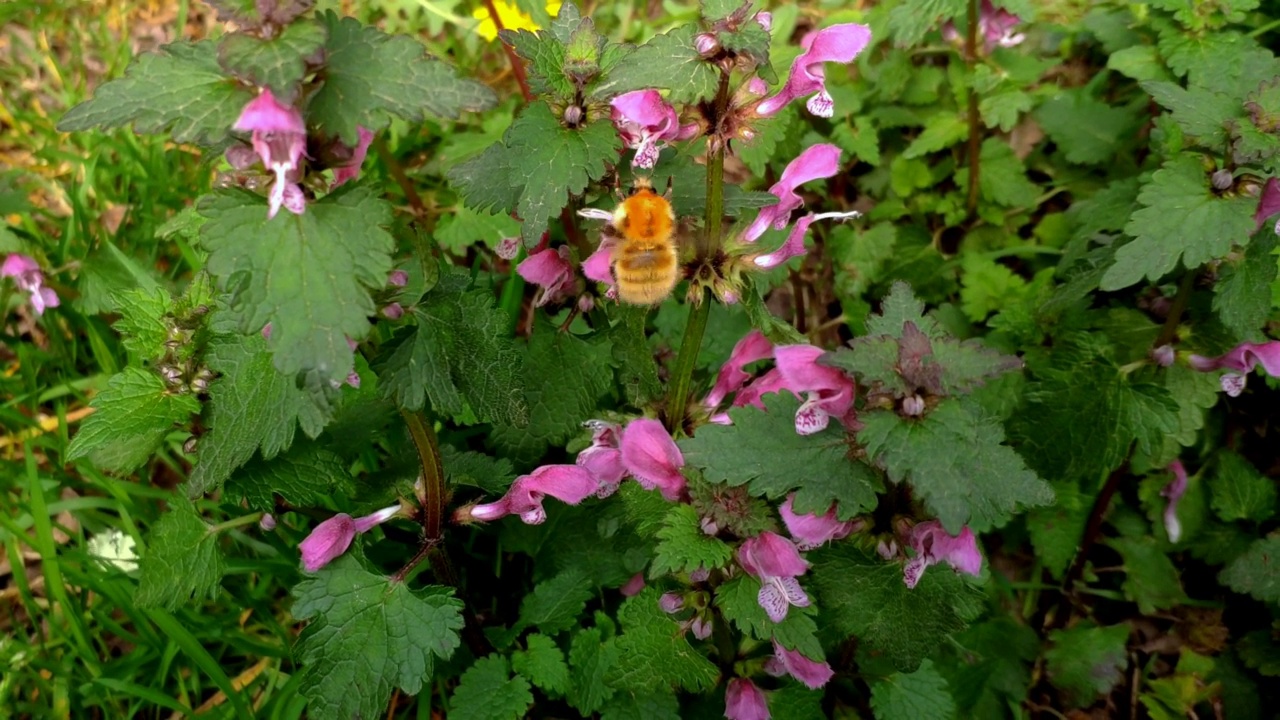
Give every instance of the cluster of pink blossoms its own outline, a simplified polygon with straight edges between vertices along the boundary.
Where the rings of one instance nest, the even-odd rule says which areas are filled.
[[[852,379],[836,368],[820,365],[817,360],[826,352],[812,345],[792,345],[774,346],[759,330],[753,330],[736,344],[727,362],[722,366],[712,390],[703,401],[703,405],[712,413],[711,420],[719,424],[730,424],[729,415],[718,410],[726,399],[732,394],[731,407],[753,406],[764,410],[763,395],[788,391],[804,399],[794,418],[797,434],[806,435],[824,431],[833,417],[848,429],[857,429],[854,407],[856,387]],[[774,360],[775,367],[753,378],[744,368],[749,364],[768,359]]]
[[[46,308],[59,306],[60,300],[55,291],[45,285],[45,279],[38,263],[31,257],[18,253],[11,253],[5,259],[0,269],[0,277],[12,278],[18,289],[29,294],[31,304],[37,315],[42,315]]]
[[[251,145],[264,167],[276,176],[268,197],[269,205],[268,217],[273,219],[282,206],[293,214],[302,214],[305,210],[306,198],[301,185],[302,174],[301,159],[307,155],[307,132],[304,118],[296,107],[279,102],[269,89],[263,89],[258,96],[248,103],[233,126],[234,130],[251,133]],[[358,145],[354,148],[346,148],[342,154],[350,157],[348,162],[334,169],[334,178],[331,189],[357,178],[374,134],[366,128],[358,127]],[[242,146],[233,146],[227,153],[228,162],[238,169],[245,169],[253,163],[245,155]]]

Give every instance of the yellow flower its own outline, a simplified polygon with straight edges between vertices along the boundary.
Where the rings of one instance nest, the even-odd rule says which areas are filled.
[[[504,29],[537,31],[541,29],[532,19],[530,15],[522,11],[515,5],[504,0],[494,0],[494,6]],[[481,21],[475,30],[488,41],[496,39],[498,35],[497,25],[484,6],[474,9],[473,17]],[[546,4],[546,11],[551,17],[555,17],[558,13],[562,3],[558,0],[554,0]]]

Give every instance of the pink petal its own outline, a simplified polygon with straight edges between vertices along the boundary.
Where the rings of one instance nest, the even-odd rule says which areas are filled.
[[[631,597],[640,593],[645,586],[645,579],[643,573],[635,573],[620,589],[621,594],[625,597]]]
[[[792,577],[803,574],[807,571],[808,565],[792,542],[774,533],[766,531],[743,542],[738,549],[738,559],[743,568],[749,573],[758,578],[779,577]]]
[[[797,187],[810,181],[834,176],[839,170],[840,148],[830,144],[817,144],[807,148],[789,164],[778,181],[768,191],[780,200],[776,205],[763,208],[743,236],[744,242],[755,242],[771,225],[778,229],[784,229],[789,222],[791,213],[804,204],[802,198],[794,191]]]
[[[708,407],[717,407],[729,394],[739,391],[752,376],[742,369],[750,363],[766,359],[772,356],[773,344],[758,330],[753,329],[735,345],[729,358],[720,370],[715,385],[703,402]]]
[[[690,624],[690,628],[695,638],[699,640],[704,640],[711,636],[713,629],[713,625],[709,620],[702,616],[698,616],[693,618]]]
[[[684,464],[683,456],[661,423],[654,419],[640,418],[630,422],[623,431],[620,443],[623,465],[646,489],[658,488],[666,500],[677,501],[683,496],[686,481],[680,471]]]
[[[778,579],[774,578],[769,580],[763,581],[757,597],[758,604],[765,612],[767,617],[774,623],[779,623],[786,619],[790,605],[787,599],[785,591],[776,581]]]
[[[1175,544],[1179,541],[1181,533],[1181,526],[1177,513],[1177,508],[1180,500],[1186,492],[1188,485],[1188,477],[1183,463],[1176,458],[1167,468],[1173,473],[1173,479],[1162,489],[1160,494],[1168,500],[1163,516],[1164,523],[1170,542]]]
[[[800,550],[806,550],[815,548],[833,540],[845,537],[853,530],[854,521],[841,522],[837,518],[834,504],[822,516],[811,514],[796,514],[793,509],[794,493],[791,493],[779,509],[784,524]]]
[[[1266,182],[1259,198],[1259,204],[1254,216],[1256,226],[1255,230],[1261,229],[1267,219],[1280,212],[1280,181],[1276,178],[1269,178]]]
[[[574,506],[596,492],[599,486],[594,477],[586,470],[576,465],[546,465],[536,469],[530,474],[518,477],[500,501],[460,509],[455,515],[455,521],[466,522],[472,520],[489,521],[513,514],[519,515],[526,524],[538,524],[545,520],[545,512],[542,505],[544,497],[551,496]]]
[[[929,559],[922,556],[916,556],[906,562],[903,569],[904,575],[904,583],[910,589],[914,589],[918,583],[927,567],[933,564]]]
[[[1242,393],[1246,386],[1247,378],[1244,374],[1230,373],[1226,373],[1220,379],[1220,386],[1224,393],[1231,397],[1239,397]]]
[[[397,504],[379,510],[369,515],[360,517],[354,520],[354,528],[357,533],[362,534],[400,514],[402,509],[401,504]]]
[[[751,382],[736,394],[732,403],[732,407],[743,407],[749,405],[764,411],[763,396],[768,394],[777,393],[788,389],[782,374],[774,367]]]
[[[614,278],[612,272],[612,252],[615,242],[611,240],[605,240],[600,244],[599,248],[588,257],[582,264],[582,269],[585,276],[590,280],[608,285],[614,285]]]
[[[822,688],[835,674],[831,668],[825,661],[821,662],[813,661],[798,651],[787,649],[774,640],[774,649],[775,655],[786,672],[802,683],[812,689]]]
[[[659,605],[663,612],[670,614],[676,613],[683,609],[684,605],[684,600],[681,594],[673,592],[669,592],[663,594],[659,599]]]
[[[332,187],[336,188],[348,181],[358,178],[363,163],[366,158],[374,134],[361,126],[357,127],[359,141],[353,152],[351,162],[345,166],[334,169],[334,181]]]
[[[47,287],[39,287],[31,291],[31,301],[33,308],[38,315],[42,315],[45,309],[60,306],[60,300],[55,291]]]
[[[871,29],[864,25],[850,23],[832,26],[808,35],[803,42],[806,51],[793,61],[787,80],[778,94],[761,102],[756,109],[757,114],[764,117],[771,116],[796,98],[818,93],[808,106],[811,113],[824,117],[831,117],[833,109],[830,104],[830,98],[825,89],[825,71],[822,64],[826,62],[850,63],[871,41]]]
[[[919,573],[923,573],[924,568],[941,561],[946,562],[958,571],[975,576],[980,575],[983,559],[972,530],[966,526],[957,537],[946,532],[939,521],[932,520],[918,524],[911,529],[910,542],[918,558],[923,559],[924,565],[919,568]],[[908,573],[905,578],[909,587],[915,586]],[[918,573],[914,580],[920,579]]]
[[[244,107],[241,114],[233,126],[235,130],[246,132],[305,134],[306,129],[304,120],[296,108],[278,102],[269,89],[263,89],[259,95]]]
[[[592,445],[580,452],[574,462],[589,471],[599,484],[597,496],[602,498],[611,496],[627,473],[618,444],[621,428],[617,424],[600,421],[591,421],[594,426]]]
[[[744,678],[735,678],[729,681],[726,690],[726,700],[725,717],[729,720],[769,720],[770,716],[766,699],[763,692],[749,680]]]
[[[389,272],[387,281],[389,286],[400,287],[406,286],[408,281],[408,274],[405,270],[397,269]]]
[[[753,261],[756,265],[762,268],[772,268],[784,263],[791,258],[805,255],[807,251],[804,244],[804,240],[808,229],[814,220],[814,214],[808,214],[796,222],[783,245],[773,252],[755,257]]]
[[[310,572],[315,572],[343,554],[349,547],[357,532],[355,521],[350,515],[340,513],[322,522],[298,545],[305,569]]]
[[[534,304],[539,307],[560,300],[572,292],[575,279],[574,265],[569,261],[570,253],[567,245],[554,249],[548,248],[532,254],[517,266],[517,272],[528,282],[540,286],[540,291],[535,297]]]
[[[0,269],[0,276],[18,278],[26,274],[35,272],[39,272],[40,266],[32,257],[18,253],[12,253],[7,255]]]

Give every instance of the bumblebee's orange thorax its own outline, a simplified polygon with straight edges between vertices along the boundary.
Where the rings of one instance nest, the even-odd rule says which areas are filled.
[[[620,204],[615,212],[613,224],[623,237],[634,242],[669,242],[674,226],[674,214],[669,201],[653,192],[652,188],[640,188]]]

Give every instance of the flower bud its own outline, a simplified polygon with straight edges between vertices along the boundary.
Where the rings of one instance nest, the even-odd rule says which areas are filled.
[[[564,125],[568,128],[573,129],[581,126],[585,118],[585,113],[582,107],[575,104],[571,104],[565,108],[562,114],[562,120]]]
[[[918,395],[913,395],[904,399],[902,403],[902,414],[909,417],[918,417],[923,414],[925,407],[925,400]]]
[[[1211,182],[1214,189],[1220,191],[1224,191],[1232,187],[1234,181],[1233,174],[1228,169],[1219,169],[1212,174],[1211,178]]]
[[[721,46],[716,35],[709,33],[701,33],[695,39],[695,47],[702,57],[709,57],[715,55],[721,50]]]
[[[512,260],[517,256],[521,247],[521,242],[519,238],[515,237],[508,237],[500,239],[495,248],[495,252],[500,259],[507,260]]]

